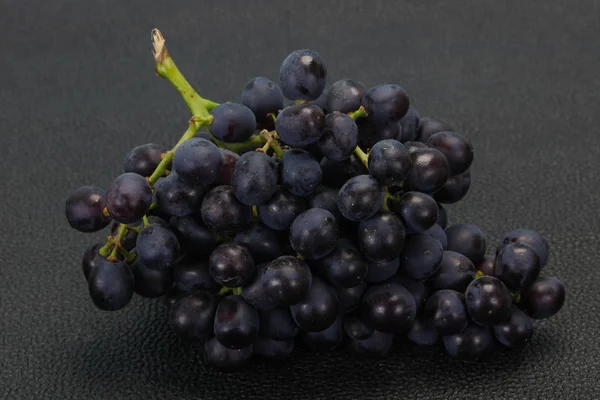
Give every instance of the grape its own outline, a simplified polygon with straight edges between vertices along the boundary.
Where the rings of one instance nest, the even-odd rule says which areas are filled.
[[[408,141],[403,143],[406,149],[408,150],[409,154],[412,153],[418,149],[424,149],[428,148],[424,143],[413,141]]]
[[[313,158],[311,154],[304,150],[297,149],[287,150],[280,161],[280,175],[283,186],[293,194],[297,196],[310,196],[320,184],[322,179],[322,172],[319,163]]]
[[[169,223],[169,227],[175,234],[179,241],[182,253],[187,252],[201,256],[205,256],[209,255],[217,245],[217,236],[211,229],[206,226],[202,220],[199,214],[182,217],[172,217]]]
[[[403,144],[398,141],[389,139],[380,141],[374,145],[369,153],[368,160],[368,166],[370,174],[378,180],[382,185],[389,186],[397,186],[403,183],[410,171],[411,167],[411,161],[410,156]]]
[[[223,160],[220,175],[216,182],[219,185],[232,185],[232,179],[233,171],[238,160],[240,156],[232,151],[225,149],[221,149]]]
[[[368,273],[365,278],[366,282],[371,283],[377,283],[382,282],[390,278],[395,275],[398,270],[400,264],[399,259],[395,259],[390,261],[370,261],[368,264]]]
[[[349,288],[343,288],[337,287],[336,291],[338,295],[340,312],[347,313],[353,312],[359,307],[361,298],[363,294],[367,288],[367,282],[363,282],[355,287]]]
[[[436,223],[430,228],[424,231],[423,233],[430,235],[438,239],[442,245],[442,249],[446,250],[447,248],[448,243],[446,234],[443,228]]]
[[[159,179],[155,186],[155,191],[157,203],[162,212],[168,215],[173,216],[181,217],[189,215],[195,212],[198,208],[206,191],[203,187],[190,185],[179,177],[175,172],[171,172],[167,177]]]
[[[177,261],[173,268],[173,280],[175,288],[182,293],[188,293],[194,291],[206,291],[211,293],[215,293],[219,291],[220,287],[212,278],[209,272],[209,267],[207,261],[201,261],[196,257],[188,255],[183,257]]]
[[[169,269],[159,269],[161,270],[146,267],[145,265],[138,260],[136,260],[131,266],[131,270],[133,273],[135,285],[135,293],[147,298],[156,298],[164,295],[171,288],[173,281],[172,271]]]
[[[179,336],[185,339],[203,342],[209,339],[213,333],[213,326],[218,303],[218,296],[209,293],[205,291],[197,291],[181,297],[172,307],[169,316],[169,321],[174,332]]]
[[[317,99],[310,101],[309,100],[309,104],[314,105],[320,108],[326,115],[328,112],[327,104],[328,90],[326,87],[321,94]],[[311,150],[310,152],[314,154]]]
[[[450,176],[440,190],[439,190],[433,194],[434,199],[439,203],[450,204],[456,203],[465,197],[470,189],[471,179],[470,171],[467,171],[458,175]]]
[[[373,335],[374,329],[370,326],[358,315],[347,315],[344,319],[343,325],[344,331],[349,338],[353,340],[363,340],[368,338]]]
[[[323,59],[317,52],[307,49],[294,51],[285,58],[281,65],[279,74],[281,89],[285,97],[291,100],[315,100],[321,95],[326,85],[327,69]]]
[[[417,149],[410,153],[412,166],[410,173],[406,181],[406,185],[409,190],[417,191],[429,194],[434,193],[442,188],[450,175],[448,164],[444,155],[438,149],[425,148]]]
[[[565,286],[561,281],[553,277],[544,277],[539,279],[530,286],[525,288],[521,292],[521,297],[519,303],[519,307],[525,311],[532,319],[546,319],[556,314],[563,306],[565,299]]]
[[[511,348],[521,348],[531,339],[533,332],[533,323],[531,318],[517,307],[513,306],[511,310],[511,317],[507,322],[496,325],[493,328],[493,332],[496,339],[505,346]]]
[[[188,293],[180,291],[177,287],[173,287],[165,294],[164,299],[164,303],[169,309],[173,307],[176,302],[183,297],[188,294]]]
[[[475,266],[476,270],[476,271],[480,272],[484,275],[491,276],[495,276],[495,267],[496,257],[492,255],[485,255],[484,260]]]
[[[409,291],[414,298],[417,310],[418,311],[424,306],[431,292],[431,285],[427,282],[420,280],[416,280],[399,276],[395,276],[388,280],[390,283],[394,283],[402,286]]]
[[[209,260],[209,270],[210,274],[217,283],[224,287],[234,288],[246,286],[251,283],[256,273],[255,265],[249,251],[244,247],[235,243],[222,243],[212,253]]]
[[[391,210],[400,217],[408,232],[413,233],[420,233],[425,231],[430,228],[435,224],[438,217],[438,207],[435,201],[432,197],[424,193],[410,191],[403,194],[399,199],[391,201],[389,205]]]
[[[436,223],[437,224],[445,230],[448,224],[448,217],[447,212],[443,206],[444,205],[437,203],[438,209],[438,217]]]
[[[388,121],[381,123],[374,123],[372,120],[363,118],[356,121],[358,129],[358,143],[361,148],[365,149],[369,149],[380,141],[387,140],[396,140],[402,138],[402,127],[399,121]]]
[[[306,258],[311,259],[319,259],[324,257],[332,251],[335,245],[339,235],[339,227],[335,218],[329,211],[317,208],[313,208],[303,212],[295,219],[290,228],[289,239],[291,246],[297,253]]]
[[[495,276],[501,280],[510,290],[517,291],[534,283],[538,277],[541,269],[539,257],[532,247],[524,243],[517,242],[515,243],[510,243],[503,248],[497,255],[495,265]]]
[[[257,77],[250,80],[245,86],[241,95],[241,103],[252,110],[256,118],[259,129],[265,129],[272,130],[273,126],[272,118],[268,114],[272,113],[276,115],[278,111],[284,108],[283,101],[283,97],[280,89],[278,85],[270,79],[263,77]]]
[[[321,331],[315,332],[300,331],[300,336],[303,342],[311,349],[319,351],[331,351],[338,347],[342,342],[344,333],[343,326],[343,319],[341,315],[338,315],[335,321],[327,328]]]
[[[213,137],[211,135],[206,129],[205,127],[201,127],[198,131],[194,137],[197,138],[204,139],[212,143],[214,143]]]
[[[275,231],[260,223],[253,223],[250,227],[236,234],[234,241],[248,249],[256,264],[270,261],[285,254],[285,250],[282,237]]]
[[[294,320],[301,329],[307,332],[319,332],[324,330],[331,326],[337,318],[339,307],[339,301],[336,293],[332,287],[319,278],[313,277],[310,289],[304,298],[290,307],[292,316]]]
[[[358,230],[357,239],[360,250],[367,259],[380,262],[385,261],[390,261],[396,259],[401,256],[405,241],[405,231],[400,219],[390,212],[379,212],[373,216],[361,221]]]
[[[142,229],[138,235],[136,243],[136,247],[138,255],[140,261],[149,268],[159,269],[168,268],[173,264],[180,254],[180,245],[174,233],[167,228],[157,225],[151,225]]]
[[[231,372],[239,370],[246,366],[249,362],[253,353],[253,346],[251,345],[242,349],[231,349],[224,346],[214,337],[204,342],[204,357],[208,365],[221,372]]]
[[[317,188],[313,194],[308,200],[308,205],[312,208],[319,208],[324,209],[332,213],[338,222],[338,223],[342,222],[343,217],[339,211],[337,204],[337,200],[338,190],[322,185]]]
[[[410,328],[416,317],[416,305],[413,297],[408,290],[398,284],[390,283],[384,283],[380,284],[375,284],[368,288],[364,294],[361,303],[361,314],[367,323],[377,330],[385,333],[402,334],[407,332]]]
[[[160,163],[161,163],[163,154],[167,153],[169,150],[158,144],[149,143],[149,144],[140,145],[131,150],[126,156],[124,160],[124,172],[129,173],[135,173],[147,178],[152,175]]]
[[[111,218],[104,215],[104,209],[106,206],[106,192],[101,188],[90,186],[83,186],[74,191],[69,197],[66,202],[65,211],[67,220],[72,228],[78,231],[87,233],[99,231],[107,226],[111,222]]]
[[[378,331],[374,331],[371,336],[363,340],[351,340],[347,342],[347,350],[352,353],[359,356],[369,358],[381,358],[385,357],[391,348],[393,343],[393,334],[389,334]]]
[[[263,337],[278,341],[289,340],[293,339],[297,335],[299,328],[293,318],[289,308],[285,307],[279,307],[264,311],[259,311],[260,321],[260,328],[259,335]]]
[[[425,143],[429,138],[429,137],[436,133],[441,132],[453,131],[453,128],[447,123],[437,118],[429,117],[425,117],[420,119],[419,126],[419,131],[417,137],[417,141]]]
[[[541,267],[545,266],[547,262],[549,254],[549,247],[547,242],[540,234],[533,230],[525,229],[516,229],[506,234],[497,248],[496,253],[497,254],[510,243],[520,242],[525,243],[531,246],[539,256]]]
[[[417,110],[410,105],[407,113],[400,121],[402,129],[402,136],[398,140],[404,143],[410,141],[415,141],[417,138],[420,126],[420,118],[419,114]]]
[[[309,104],[296,104],[287,107],[280,112],[276,119],[275,126],[277,132],[281,140],[286,144],[292,146],[302,146],[310,144],[317,141],[323,135],[326,125],[326,117],[324,112],[316,106]]]
[[[134,173],[125,173],[116,178],[111,185],[106,195],[106,206],[110,215],[115,221],[126,224],[131,224],[137,222],[147,213],[152,201],[152,190],[148,181],[143,177]]]
[[[354,287],[360,284],[368,274],[368,266],[362,257],[361,253],[347,240],[339,239],[334,250],[321,260],[320,264],[326,278],[330,282],[335,286],[339,286],[347,288]]]
[[[469,258],[474,265],[478,264],[484,259],[487,247],[486,237],[479,227],[471,224],[455,224],[445,229],[448,242],[447,250],[454,251],[464,255]]]
[[[399,274],[415,279],[424,279],[433,275],[439,270],[443,255],[443,250],[442,245],[439,240],[427,234],[416,234],[408,237],[404,246],[400,260],[400,264]]]
[[[417,318],[408,333],[407,336],[410,341],[420,346],[431,346],[437,343],[439,336],[437,330],[433,328],[431,324],[423,318]]]
[[[85,252],[82,261],[82,269],[84,276],[87,281],[92,270],[102,263],[106,261],[106,258],[99,254],[99,250],[104,246],[103,242],[89,246]]]
[[[124,237],[120,240],[120,247],[128,251],[132,251],[135,248],[138,232],[132,229],[128,229]],[[119,228],[120,228],[121,224],[114,222],[111,228],[111,237],[117,237]],[[137,223],[128,225],[128,228],[136,228],[141,226],[141,220]]]
[[[359,175],[350,179],[343,185],[338,194],[337,201],[338,208],[341,214],[350,221],[358,221],[372,217],[382,207],[384,199],[384,194],[383,187],[378,183],[376,179],[369,175]]]
[[[361,83],[351,79],[344,79],[336,82],[332,85],[328,92],[327,101],[327,108],[329,112],[337,111],[346,114],[357,110],[361,105],[362,98],[366,91],[366,87]]]
[[[326,115],[324,132],[317,142],[319,149],[323,155],[329,159],[336,161],[345,160],[351,156],[358,143],[358,128],[356,123],[348,114],[336,113]]]
[[[95,266],[90,272],[88,279],[89,293],[94,305],[101,310],[112,311],[124,308],[131,300],[134,293],[134,277],[128,265],[121,261],[114,262],[102,261]]]
[[[469,169],[473,161],[473,147],[469,140],[462,135],[452,131],[444,131],[433,134],[429,137],[425,143],[431,148],[434,148],[442,152],[446,158],[450,169],[451,175],[461,174]]]
[[[511,294],[504,284],[498,278],[487,276],[483,276],[472,281],[467,288],[465,294],[467,309],[472,320],[478,324],[488,326],[503,323],[510,319],[512,300]]]
[[[235,295],[231,295],[222,298],[219,303],[216,312],[214,323],[214,332],[215,336],[223,346],[232,349],[241,349],[251,345],[254,340],[258,337],[260,322],[260,318],[257,310],[250,305],[240,296]]]
[[[242,291],[241,295],[248,304],[260,311],[266,311],[274,309],[277,306],[269,299],[268,299],[263,289],[262,282],[262,277],[268,263],[261,263],[256,266],[257,272],[253,280],[249,285],[242,287]]]
[[[472,360],[484,359],[490,356],[494,349],[494,342],[492,334],[488,327],[481,326],[475,323],[471,323],[461,332],[451,336],[445,336],[443,340],[447,353],[451,356],[459,359]]]
[[[365,109],[368,115],[370,120],[377,124],[386,122],[390,120],[399,120],[406,115],[410,104],[409,97],[405,90],[398,86],[393,84],[384,84],[373,87],[366,92],[362,99],[362,105]]]
[[[437,333],[443,336],[452,335],[459,333],[466,327],[469,321],[467,311],[465,307],[465,299],[463,295],[457,291],[444,289],[435,292],[428,300],[423,311],[423,316],[431,325],[435,329]]]
[[[257,337],[253,343],[253,354],[259,357],[273,361],[283,360],[293,353],[295,344],[294,340],[285,340],[279,341],[261,337]]]
[[[218,139],[224,142],[229,143],[243,142],[249,139],[253,134],[257,125],[256,118],[252,110],[243,104],[231,103],[226,103],[216,106],[210,113],[214,118],[210,126],[210,132]]]
[[[454,290],[460,292],[464,292],[470,283],[475,277],[476,271],[474,265],[468,258],[461,254],[451,251],[444,251],[440,267],[436,274],[431,277],[430,280],[433,290],[448,289]]]
[[[223,162],[223,154],[219,148],[213,143],[201,138],[193,138],[185,141],[176,148],[173,158],[173,170],[185,181],[192,185],[199,185],[206,186],[211,184],[219,179]]]
[[[324,158],[320,161],[323,178],[322,183],[333,188],[340,188],[350,179],[359,175],[368,174],[368,170],[354,154],[350,158],[340,161],[335,161]]]
[[[261,276],[261,284],[263,293],[270,302],[277,306],[289,306],[297,303],[305,298],[311,288],[312,276],[309,268],[303,261],[291,256],[282,256],[269,263]]]
[[[252,220],[252,210],[250,206],[241,203],[236,196],[233,186],[223,185],[213,188],[206,196],[201,205],[201,216],[204,223],[211,229],[217,232],[230,233],[234,233],[248,226]]]
[[[249,205],[259,205],[267,201],[273,196],[277,189],[277,165],[273,158],[261,152],[249,152],[243,154],[239,159],[234,169],[232,179],[232,184],[237,198],[242,204]]]

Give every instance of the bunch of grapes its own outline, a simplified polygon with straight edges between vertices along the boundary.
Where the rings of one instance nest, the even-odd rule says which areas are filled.
[[[172,150],[157,144],[138,145],[125,158],[123,173],[105,190],[87,185],[74,191],[66,201],[66,216],[73,229],[94,233],[111,225],[108,241],[91,245],[84,254],[82,265],[92,301],[100,310],[120,310],[137,294],[149,298],[163,297],[169,310],[169,323],[176,334],[203,346],[206,362],[219,370],[234,370],[246,365],[253,356],[279,361],[291,354],[298,341],[320,351],[342,347],[361,357],[385,357],[396,337],[405,337],[422,347],[442,343],[451,357],[483,360],[500,347],[521,348],[532,337],[532,320],[548,318],[557,313],[565,301],[565,287],[557,278],[539,276],[548,261],[549,248],[545,239],[533,230],[519,229],[507,233],[491,255],[483,230],[472,224],[449,224],[444,204],[458,203],[469,191],[474,153],[470,141],[441,119],[421,117],[399,85],[383,84],[368,89],[359,82],[345,78],[326,88],[327,68],[321,56],[313,50],[294,51],[282,62],[278,83],[263,77],[252,78],[243,89],[238,103],[218,104],[200,97],[181,75],[167,51],[160,31],[153,31],[157,72],[179,88],[193,113],[188,130]]]

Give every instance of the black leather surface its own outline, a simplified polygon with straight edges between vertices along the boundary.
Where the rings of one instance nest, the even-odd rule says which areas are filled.
[[[0,191],[1,195],[0,254],[0,398],[7,399],[446,399],[600,399],[599,235],[600,107],[600,2],[592,0],[566,1],[291,1],[178,1],[168,7],[167,2],[133,0],[77,1],[3,0],[0,6]],[[68,192],[84,184],[107,186],[120,171],[124,155],[134,145],[152,141],[171,146],[185,129],[189,111],[170,85],[154,75],[149,30],[160,27],[180,68],[203,95],[216,101],[236,100],[246,80],[259,74],[276,78],[281,60],[293,49],[314,48],[327,60],[331,78],[354,77],[370,85],[389,81],[404,86],[421,114],[444,117],[472,139],[476,152],[472,191],[463,203],[449,208],[451,221],[478,223],[493,242],[515,227],[537,228],[552,244],[547,272],[567,281],[567,304],[556,318],[537,324],[532,344],[522,351],[505,353],[485,364],[455,362],[438,349],[427,350],[399,344],[385,361],[360,361],[339,352],[324,355],[300,351],[284,366],[259,365],[238,375],[221,375],[205,368],[198,348],[178,341],[166,326],[162,302],[137,299],[123,312],[103,313],[91,305],[79,262],[87,245],[99,240],[103,234],[83,235],[70,230],[64,218],[64,200]]]

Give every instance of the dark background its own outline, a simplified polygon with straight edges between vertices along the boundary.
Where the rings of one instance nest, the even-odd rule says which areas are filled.
[[[549,398],[556,399],[600,399],[598,266],[600,137],[600,2],[591,0],[567,1],[267,1],[134,1],[3,0],[0,9],[0,211],[0,341],[0,397],[4,399],[345,399]],[[537,324],[533,342],[522,351],[508,352],[485,364],[454,362],[439,350],[397,345],[385,361],[358,361],[340,352],[320,355],[300,351],[284,366],[259,365],[238,375],[223,375],[204,368],[199,349],[179,342],[166,326],[163,303],[136,298],[124,312],[102,313],[90,303],[79,260],[87,245],[100,240],[104,233],[86,236],[69,230],[64,217],[64,199],[70,191],[86,183],[106,187],[120,172],[123,157],[132,146],[152,141],[172,146],[185,129],[189,111],[172,87],[154,74],[150,30],[159,27],[178,66],[201,94],[216,101],[236,101],[245,82],[258,74],[276,78],[282,58],[297,48],[313,48],[327,61],[331,80],[352,76],[370,86],[391,81],[406,88],[420,114],[446,118],[473,141],[476,152],[472,189],[466,200],[450,209],[451,221],[478,223],[495,243],[505,232],[521,226],[537,229],[551,242],[551,257],[546,272],[564,279],[568,288],[567,301],[559,316]]]

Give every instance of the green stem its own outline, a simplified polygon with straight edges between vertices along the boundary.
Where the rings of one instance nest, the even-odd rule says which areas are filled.
[[[115,262],[117,259],[117,253],[120,247],[120,243],[127,233],[128,229],[127,225],[123,224],[120,224],[118,230],[117,235],[114,239],[114,246],[111,253],[107,259],[110,261]]]
[[[151,225],[148,219],[147,215],[144,215],[143,218],[143,223],[144,227],[147,227]]]
[[[362,117],[367,117],[367,115],[366,111],[362,105],[359,109],[353,112],[347,114],[354,120],[355,120]]]
[[[258,148],[263,147],[267,140],[261,135],[254,135],[248,140],[244,142],[234,143],[228,143],[220,141],[211,134],[211,138],[218,147],[222,148],[227,149],[235,153],[240,154],[241,151],[252,148]]]
[[[125,257],[125,261],[127,264],[131,264],[136,260],[137,256],[135,253],[129,252],[125,249],[123,247],[119,247],[119,252]]]
[[[240,287],[236,287],[238,288],[234,288],[233,287],[232,292],[234,295],[239,295],[237,296],[241,295],[242,291],[242,288]]]
[[[232,290],[233,289],[224,287],[216,294],[220,296],[221,296],[226,294],[232,291]]]
[[[368,155],[358,146],[353,150],[354,154],[358,157],[363,164],[368,168]]]

